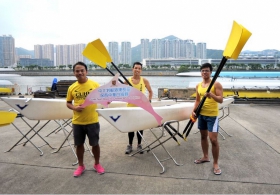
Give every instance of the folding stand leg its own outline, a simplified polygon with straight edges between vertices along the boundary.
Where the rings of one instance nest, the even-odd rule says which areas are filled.
[[[222,115],[223,116],[219,117],[219,121],[220,121],[227,117],[228,115],[229,117],[230,111],[229,106],[226,106],[221,109],[222,111]],[[219,125],[219,128],[224,132],[230,137],[231,137],[233,136],[228,133]],[[223,140],[225,140],[225,138],[221,132],[219,130],[219,134],[223,137]],[[225,114],[225,109],[227,111]]]
[[[41,128],[36,131],[35,130],[35,128],[32,128],[32,129],[34,132],[34,133],[29,139],[29,140],[24,143],[23,146],[25,146],[29,141],[30,140],[36,135],[38,135],[45,143],[44,145],[40,146],[39,147],[39,148],[44,146],[47,145],[52,149],[56,149],[52,147],[39,133],[50,121],[49,119],[45,124],[40,127]],[[31,127],[22,117],[21,119],[31,128]],[[37,121],[40,122],[40,121],[41,120]]]
[[[15,144],[8,150],[4,152],[7,153],[5,152],[9,152],[16,146],[21,145],[19,144],[24,144],[25,142],[24,143],[20,143],[23,138],[24,140],[24,138],[28,140],[41,154],[39,155],[41,156],[43,155],[43,151],[38,147],[34,144],[33,143],[27,136],[33,129],[31,129],[25,134],[24,134],[17,128],[18,127],[14,125],[14,123],[11,124],[20,132],[23,137]],[[34,128],[39,124],[39,120],[34,127],[32,128]]]
[[[35,129],[38,125],[40,122],[40,120],[38,120],[36,124],[32,127],[28,124],[26,120],[21,116],[20,118],[25,122],[30,129],[26,134],[23,134],[21,130],[13,123],[12,124],[21,134],[23,137],[15,144],[8,150],[4,152],[10,152],[14,147],[22,144],[24,146],[29,142],[41,153],[40,156],[44,155],[43,154],[43,152],[40,148],[46,145],[47,145],[51,148],[54,149],[46,140],[41,137],[39,133],[49,122],[48,120],[40,129],[36,131]],[[36,135],[38,135],[46,144],[43,145],[38,147],[30,140]],[[34,131],[34,134],[29,138],[26,136],[32,131]],[[20,143],[24,138],[27,140],[27,141]]]
[[[144,137],[140,134],[146,146],[143,149],[136,152],[130,155],[131,156],[133,156],[141,152],[146,150],[152,152],[153,155],[162,168],[162,171],[159,173],[162,174],[165,172],[165,168],[161,162],[171,159],[172,159],[174,163],[178,166],[182,166],[184,164],[181,164],[177,163],[175,159],[173,157],[167,150],[164,146],[163,144],[167,141],[174,137],[174,136],[178,134],[179,128],[179,122],[177,121],[171,120],[173,121],[168,121],[164,123],[161,130],[162,134],[158,137],[157,136],[150,128],[150,130],[156,139],[156,140],[149,144],[147,144],[147,141],[143,138]],[[169,125],[172,123],[177,123],[177,132],[176,132],[171,136],[163,141],[160,140],[164,135],[165,137],[164,130],[169,131],[167,125]],[[165,159],[161,160],[159,160],[155,153],[153,151],[154,147],[155,148],[159,146],[162,146],[165,151],[168,155],[169,157]],[[155,143],[155,142],[159,142],[160,143],[155,146],[151,147],[151,145]]]
[[[62,143],[57,150],[56,150],[50,153],[55,153],[59,152],[62,147],[64,147],[65,142],[67,141],[68,145],[68,147],[69,145],[74,155],[77,160],[75,163],[72,163],[73,166],[78,164],[78,158],[75,151],[73,147],[73,144],[70,143],[69,138],[73,131],[73,129],[70,130],[70,132],[67,131],[65,127],[65,126],[62,125],[61,122],[60,120],[59,123],[61,127],[61,129],[62,129],[65,136],[65,138]],[[85,144],[87,148],[88,149],[84,151],[89,151],[89,153],[93,156],[94,156],[89,147],[87,144],[86,142]],[[67,134],[68,132],[68,136]]]
[[[60,126],[58,127],[51,132],[47,135],[45,136],[47,137],[52,134],[55,133],[55,134],[59,132],[59,131],[63,129],[61,127],[60,120],[58,123],[55,119],[54,121]],[[71,122],[71,119],[67,119],[69,120],[64,121],[66,120],[63,120],[64,123],[61,125],[65,127],[67,126],[70,126]]]

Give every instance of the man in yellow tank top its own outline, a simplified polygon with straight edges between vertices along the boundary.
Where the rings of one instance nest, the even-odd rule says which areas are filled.
[[[87,95],[94,89],[99,87],[98,83],[87,78],[87,66],[82,62],[77,62],[73,67],[73,72],[77,79],[78,80],[68,88],[66,100],[67,102],[66,104],[69,109],[73,110],[72,124],[74,137],[74,143],[76,147],[76,151],[78,159],[79,166],[74,172],[73,177],[80,177],[85,170],[85,167],[83,161],[84,150],[84,145],[86,134],[90,142],[89,143],[92,147],[92,152],[94,155],[95,162],[93,168],[98,174],[102,174],[105,172],[104,168],[100,165],[99,160],[100,156],[99,137],[100,128],[98,116],[98,113],[96,112],[97,104],[92,104],[84,108],[80,106],[84,103]]]
[[[201,134],[201,144],[203,155],[203,157],[199,159],[194,161],[194,163],[199,164],[211,161],[208,155],[208,147],[209,149],[208,135],[212,146],[213,164],[213,171],[215,175],[220,175],[222,172],[219,166],[218,162],[219,154],[218,131],[219,127],[218,122],[218,103],[223,103],[223,90],[222,86],[219,82],[215,82],[211,89],[209,93],[206,93],[207,89],[211,82],[212,65],[208,63],[204,63],[200,68],[203,81],[196,86],[196,99],[194,109],[198,106],[203,96],[207,97],[205,101],[198,117],[198,128]],[[196,117],[194,111],[193,113],[193,117]]]
[[[145,78],[141,77],[142,69],[142,64],[139,62],[135,62],[132,69],[133,71],[133,76],[128,79],[132,86],[133,87],[139,90],[143,93],[145,94],[147,88],[148,92],[148,99],[151,101],[153,94],[149,81]],[[131,153],[133,148],[132,146],[135,133],[133,132],[129,132],[128,135],[129,139],[129,143],[125,152],[125,154],[129,154]],[[143,130],[139,130],[137,133],[137,139],[138,141],[137,150],[141,150],[142,148],[141,143],[142,139],[141,134],[142,136],[143,134]],[[127,107],[135,107],[135,105],[133,104],[128,103]],[[143,154],[143,152],[140,152],[140,154]]]

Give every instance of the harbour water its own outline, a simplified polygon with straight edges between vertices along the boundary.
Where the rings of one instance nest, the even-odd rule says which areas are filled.
[[[58,81],[63,80],[75,80],[77,79],[73,76],[56,76],[58,77],[50,76],[17,76],[1,77],[0,75],[0,80],[8,80],[17,85],[18,86],[14,93],[18,94],[19,93],[24,94],[31,90],[34,92],[39,90],[44,91],[46,91],[46,88],[51,86],[54,78],[57,78]],[[154,94],[153,96],[154,98],[158,97],[158,88],[187,88],[190,82],[198,82],[202,79],[199,77],[187,77],[167,76],[145,76],[149,81],[151,85]],[[101,86],[109,82],[113,77],[111,76],[87,76],[91,79],[98,82]],[[230,80],[229,78],[225,78],[222,80]],[[120,77],[121,80],[125,80],[124,79]]]
[[[22,93],[20,94],[25,94],[30,91],[34,92],[39,90],[46,91],[47,87],[51,87],[54,78],[57,78],[58,81],[63,80],[76,80],[75,76],[17,76],[0,76],[0,80],[8,80],[15,84],[16,84],[15,94]],[[179,88],[181,89],[188,88],[189,84],[201,82],[201,77],[189,77],[167,76],[143,76],[148,79],[151,85],[154,94],[153,97],[156,98],[158,97],[158,88]],[[236,79],[220,77],[216,81],[225,82],[231,82],[235,81],[246,82],[256,82],[256,83],[265,81],[267,82],[271,81],[272,82],[280,82],[280,78],[270,79],[264,79],[266,78],[260,79],[261,78],[255,79]],[[101,85],[108,83],[112,78],[112,76],[87,76],[91,79],[97,81]],[[125,80],[124,79],[120,77],[121,80]]]

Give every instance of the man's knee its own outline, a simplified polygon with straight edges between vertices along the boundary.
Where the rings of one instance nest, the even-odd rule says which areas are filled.
[[[212,146],[218,146],[218,139],[214,137],[213,139],[213,137],[211,138],[210,139]]]

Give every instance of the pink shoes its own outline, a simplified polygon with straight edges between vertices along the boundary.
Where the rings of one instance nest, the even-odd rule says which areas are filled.
[[[74,177],[78,177],[82,175],[85,170],[86,170],[84,165],[82,166],[78,166],[78,168],[74,171],[73,175]],[[95,165],[94,164],[93,168],[99,175],[100,173],[100,175],[105,173],[105,171],[103,167],[99,164]]]
[[[104,168],[99,164],[95,165],[93,167],[95,171],[99,174],[104,174],[105,172]]]
[[[82,166],[78,166],[78,167],[74,172],[73,176],[76,177],[78,177],[82,175],[82,174],[85,170],[85,166],[84,165]]]

